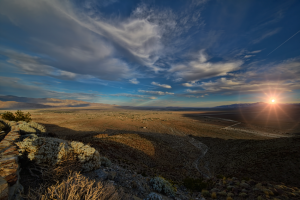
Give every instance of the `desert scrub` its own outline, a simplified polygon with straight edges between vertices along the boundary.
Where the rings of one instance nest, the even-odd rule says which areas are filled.
[[[21,134],[42,134],[46,133],[46,130],[44,126],[39,124],[35,122],[30,122],[28,123],[24,121],[20,121],[19,124],[20,122],[22,123],[17,126],[20,128]]]
[[[214,191],[211,195],[211,198],[216,199],[217,197],[216,191],[215,193]]]
[[[101,166],[100,155],[98,151],[91,147],[80,142],[68,142],[68,141],[56,138],[39,137],[35,134],[31,134],[22,141],[16,143],[19,148],[20,155],[27,154],[27,156],[31,161],[35,161],[38,164],[42,165],[53,166],[61,162],[64,157],[71,155],[76,157],[79,161],[83,170],[88,171],[99,168]]]
[[[22,123],[24,124],[19,124],[18,126],[20,129],[21,134],[35,134],[37,133],[36,129],[30,126],[26,123]]]
[[[23,121],[30,122],[31,120],[31,114],[29,112],[27,113],[26,114],[19,110],[14,113],[16,114],[14,114],[11,112],[6,112],[3,114],[2,115],[2,119],[8,120],[11,121]]]
[[[111,167],[112,164],[110,160],[106,157],[100,157],[101,165],[105,167]]]
[[[77,156],[78,160],[82,163],[82,166],[85,171],[89,171],[93,169],[99,168],[101,166],[100,155],[98,151],[88,145],[84,145],[84,144],[80,142],[72,141],[70,145],[71,145],[73,151]]]
[[[162,200],[162,199],[161,195],[160,195],[156,193],[153,192],[151,193],[147,196],[145,200]]]
[[[112,184],[105,184],[101,182],[95,182],[95,180],[90,180],[79,173],[76,172],[69,175],[66,179],[59,183],[59,182],[54,185],[48,187],[44,185],[40,186],[39,189],[33,190],[32,188],[26,198],[26,199],[33,200],[48,200],[59,199],[78,200],[82,199],[95,200],[114,200],[123,199],[124,194],[116,189]]]
[[[204,180],[202,179],[197,179],[189,178],[185,178],[183,181],[183,185],[188,189],[194,191],[199,191],[199,193],[202,189],[206,189],[207,187],[207,183],[202,181]]]
[[[205,197],[209,197],[210,195],[209,191],[204,189],[201,191],[201,194]]]
[[[32,121],[28,123],[29,126],[35,128],[38,132],[42,134],[46,133],[46,128],[42,125],[35,122],[32,122]]]
[[[11,112],[4,112],[6,113],[2,114],[2,119],[8,120],[11,121],[15,121],[15,117],[13,113]]]
[[[175,188],[172,185],[172,184],[163,178],[161,177],[155,177],[150,180],[150,184],[155,191],[164,193],[165,194],[170,196],[174,196],[175,192]]]

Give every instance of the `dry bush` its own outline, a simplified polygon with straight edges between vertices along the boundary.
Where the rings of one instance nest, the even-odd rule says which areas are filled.
[[[52,167],[61,162],[65,156],[72,155],[76,157],[81,165],[82,169],[85,171],[90,171],[98,168],[101,166],[100,155],[98,151],[88,145],[84,145],[83,143],[79,142],[69,142],[61,139],[55,138],[39,137],[35,134],[28,135],[24,140],[16,143],[19,148],[20,153],[27,156],[31,161],[35,161],[39,165],[51,166]]]
[[[52,180],[59,181],[60,181],[68,176],[69,171],[73,171],[73,172],[77,171],[78,172],[82,170],[82,166],[81,165],[78,161],[75,155],[70,154],[65,156],[64,156],[59,164],[58,164],[53,167],[48,168],[44,168],[41,170],[42,174],[42,177],[41,177],[44,181],[53,182],[55,182]]]
[[[4,112],[6,113],[2,114],[2,118],[10,121],[23,121],[30,122],[31,120],[31,114],[29,112],[26,114],[19,110],[14,113],[16,114],[14,114],[11,112]]]
[[[46,132],[46,128],[42,125],[35,122],[28,122],[28,123],[24,121],[19,121],[20,124],[17,126],[20,128],[21,134],[25,135],[26,134],[45,134]]]
[[[106,184],[101,182],[95,182],[95,180],[91,180],[85,177],[77,172],[73,172],[64,180],[62,182],[58,182],[54,185],[48,187],[45,185],[41,185],[39,189],[30,190],[28,195],[25,197],[29,200],[51,200],[55,199],[64,200],[112,200],[123,199],[123,195],[122,192],[116,190],[114,186],[110,183]]]
[[[176,189],[173,187],[171,183],[166,180],[162,177],[155,177],[150,180],[150,183],[154,190],[158,192],[161,192],[169,196],[174,196],[175,192]]]
[[[38,133],[45,134],[46,133],[46,129],[45,126],[42,125],[35,122],[31,122],[33,121],[29,122],[28,121],[28,125],[36,129]]]

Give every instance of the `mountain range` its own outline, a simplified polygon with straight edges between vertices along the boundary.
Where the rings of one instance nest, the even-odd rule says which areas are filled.
[[[35,98],[21,97],[9,95],[5,96],[0,96],[0,110],[5,110],[26,109],[35,109],[61,107],[80,107],[101,106],[111,106],[113,105],[98,103],[93,103],[82,101],[65,99],[67,100],[52,98]]]
[[[77,100],[73,100],[65,99],[67,100],[52,98],[35,98],[21,97],[10,95],[5,96],[0,96],[0,110],[31,109],[51,108],[58,107],[92,107],[90,106],[98,107],[113,107],[118,105],[103,104],[101,103],[92,103],[84,101]],[[176,111],[187,110],[191,111],[204,110],[219,110],[228,109],[251,108],[259,108],[264,106],[271,105],[263,102],[257,102],[255,103],[246,103],[226,105],[219,106],[207,108],[203,107],[143,107],[121,106],[122,107],[128,109],[154,110],[165,110]],[[296,105],[296,106],[300,105],[299,103],[297,104],[276,104],[279,105],[284,105],[286,106],[291,105]]]

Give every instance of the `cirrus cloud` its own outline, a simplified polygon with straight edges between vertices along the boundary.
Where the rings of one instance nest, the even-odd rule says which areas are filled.
[[[25,48],[29,55],[36,54],[39,58],[40,66],[47,71],[59,70],[75,74],[88,75],[106,80],[120,80],[126,78],[132,78],[135,74],[136,66],[141,65],[155,71],[159,71],[158,67],[154,65],[162,48],[160,27],[154,23],[150,23],[147,19],[133,18],[128,18],[123,20],[99,18],[93,17],[79,9],[70,1],[66,0],[58,1],[59,0],[45,1],[34,0],[30,1],[4,0],[0,2],[0,13],[3,22],[16,29],[21,33],[8,31],[11,29],[3,29],[2,38],[13,44],[17,41],[19,46]],[[20,63],[22,59],[11,64]],[[12,58],[7,58],[16,60],[16,57]]]
[[[142,93],[146,93],[156,95],[174,95],[174,93],[169,92],[155,91],[150,91],[142,90],[138,90],[138,92]]]
[[[151,84],[157,86],[170,89],[171,88],[173,88],[169,85],[165,84],[160,84],[156,82],[152,82]]]
[[[173,65],[169,71],[169,72],[173,73],[175,77],[179,78],[183,78],[186,81],[198,81],[202,79],[220,76],[224,76],[233,71],[238,70],[243,63],[243,61],[239,60],[232,61],[226,62],[218,62],[216,63],[208,62],[207,56],[202,49],[199,54],[199,56],[197,60],[191,61],[185,64],[181,64]]]
[[[133,84],[139,84],[139,81],[135,78],[131,79],[128,81]]]

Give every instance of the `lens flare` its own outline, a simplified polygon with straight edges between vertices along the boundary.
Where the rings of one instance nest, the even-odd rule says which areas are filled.
[[[271,103],[269,104],[276,104],[276,100],[273,96],[273,98],[270,98],[269,102]]]

